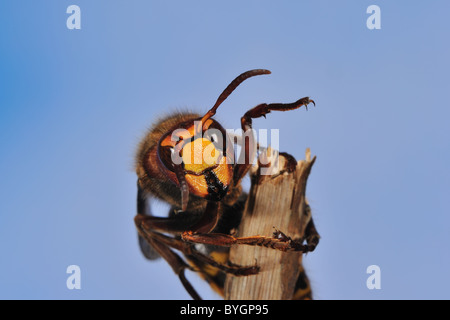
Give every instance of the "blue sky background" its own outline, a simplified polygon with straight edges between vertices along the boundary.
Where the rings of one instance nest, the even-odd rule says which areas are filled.
[[[136,187],[133,166],[135,147],[156,116],[173,109],[186,107],[205,113],[226,85],[241,72],[255,68],[268,68],[273,74],[248,80],[219,108],[216,118],[227,128],[238,128],[242,113],[261,102],[291,102],[308,95],[318,103],[316,108],[276,114],[254,121],[255,128],[280,128],[280,148],[301,159],[307,146],[318,156],[306,190],[322,240],[317,250],[304,259],[317,299],[449,299],[450,231],[450,132],[449,128],[450,54],[448,15],[450,4],[443,1],[418,2],[396,1],[211,1],[1,1],[0,5],[0,299],[190,299],[166,262],[147,262],[139,252],[134,225]],[[66,288],[66,267],[73,264],[81,266],[83,289],[71,291]],[[66,29],[66,8],[73,3],[81,6],[81,30]],[[366,268],[373,264],[381,266],[381,290],[366,289]],[[381,30],[366,29],[367,7],[373,3],[381,6]],[[219,298],[194,274],[188,274],[204,299]]]

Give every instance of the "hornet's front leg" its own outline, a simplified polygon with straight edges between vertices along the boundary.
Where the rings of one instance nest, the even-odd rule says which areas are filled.
[[[310,102],[315,106],[315,102],[307,96],[292,103],[285,104],[279,103],[265,104],[267,103],[260,104],[246,112],[241,119],[241,126],[244,133],[243,138],[243,144],[238,163],[236,164],[233,179],[236,186],[241,179],[245,176],[252,165],[252,162],[256,154],[256,144],[255,138],[252,132],[252,119],[263,117],[272,111],[287,111],[297,109],[303,106],[307,107]]]

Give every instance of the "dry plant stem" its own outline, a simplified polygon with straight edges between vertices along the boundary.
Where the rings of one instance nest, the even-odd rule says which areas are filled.
[[[271,236],[275,228],[282,231],[293,239],[299,239],[303,237],[306,226],[311,217],[306,209],[305,189],[308,177],[315,159],[311,159],[310,152],[307,148],[305,160],[298,161],[295,169],[291,172],[285,171],[287,160],[281,154],[279,158],[281,171],[277,174],[270,176],[260,175],[260,166],[251,172],[252,183],[243,218],[237,236],[242,237],[254,235]],[[262,247],[240,245],[231,247],[230,256],[230,262],[239,265],[252,265],[256,263],[261,267],[260,274],[243,277],[236,277],[228,274],[225,285],[225,300],[287,300],[292,298],[302,259],[302,252],[283,252]]]

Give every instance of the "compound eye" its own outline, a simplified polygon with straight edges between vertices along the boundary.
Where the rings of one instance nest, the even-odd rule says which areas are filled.
[[[158,153],[159,157],[166,168],[172,171],[174,170],[173,156],[174,152],[175,152],[174,147],[168,146],[160,146]]]

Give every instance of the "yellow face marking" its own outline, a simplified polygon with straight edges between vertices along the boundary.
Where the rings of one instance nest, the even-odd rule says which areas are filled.
[[[190,171],[196,174],[201,174],[204,170],[216,165],[221,152],[215,148],[214,144],[209,140],[203,138],[199,138],[191,142],[190,142],[183,146],[182,153],[182,158],[184,165],[185,170]]]
[[[199,175],[187,174],[185,176],[187,182],[189,186],[190,192],[191,192],[196,195],[202,197],[206,197],[208,194],[208,186],[205,178],[203,175]]]

